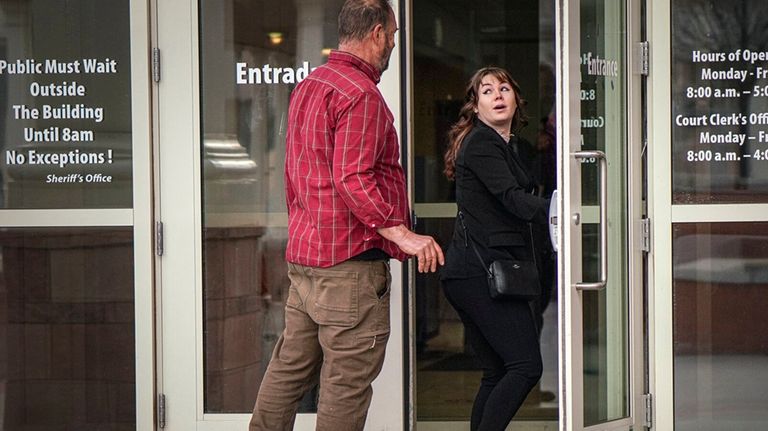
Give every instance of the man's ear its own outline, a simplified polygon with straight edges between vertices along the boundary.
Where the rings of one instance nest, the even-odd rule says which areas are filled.
[[[372,31],[371,34],[374,41],[378,41],[379,37],[383,36],[386,37],[385,30],[386,30],[382,24],[377,24]]]

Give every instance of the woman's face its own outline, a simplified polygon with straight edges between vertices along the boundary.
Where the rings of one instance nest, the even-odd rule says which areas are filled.
[[[486,75],[481,81],[478,91],[477,114],[479,119],[488,125],[498,130],[509,131],[513,117],[517,108],[514,90],[511,84],[507,82],[500,82],[494,75]]]

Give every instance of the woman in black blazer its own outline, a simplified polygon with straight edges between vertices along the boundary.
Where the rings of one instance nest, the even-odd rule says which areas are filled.
[[[474,241],[484,261],[488,263],[498,259],[532,260],[532,238],[529,223],[547,223],[549,200],[532,195],[534,184],[517,154],[515,133],[526,123],[519,88],[506,69],[489,67],[478,70],[472,77],[466,91],[466,102],[461,110],[458,121],[449,131],[449,145],[445,157],[445,174],[456,182],[456,202],[470,237],[466,237],[459,216],[441,273],[443,289],[448,300],[458,313],[464,325],[467,337],[482,366],[483,374],[471,415],[471,431],[501,431],[505,429],[530,391],[541,377],[542,367],[536,324],[528,301],[492,300],[488,291],[485,271],[469,242]]]

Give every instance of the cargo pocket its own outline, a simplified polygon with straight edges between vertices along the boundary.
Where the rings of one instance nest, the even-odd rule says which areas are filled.
[[[390,334],[390,329],[379,329],[379,330],[361,333],[357,337],[358,342],[364,350],[363,357],[366,358],[365,362],[367,367],[366,374],[375,378],[382,368],[385,356],[386,347]]]
[[[390,335],[390,331],[389,328],[381,328],[374,331],[365,332],[358,334],[357,338],[358,340],[366,342],[369,350],[375,349],[378,346],[385,346],[387,342]]]
[[[314,287],[312,296],[315,322],[321,325],[330,325],[350,327],[355,326],[358,321],[358,276],[357,272],[320,269],[313,269],[313,275]]]

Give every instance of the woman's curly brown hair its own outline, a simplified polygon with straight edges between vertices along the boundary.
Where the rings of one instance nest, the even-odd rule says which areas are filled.
[[[448,146],[444,156],[444,173],[448,179],[453,180],[455,173],[455,162],[462,142],[466,136],[472,129],[476,115],[474,111],[478,102],[478,92],[482,79],[489,75],[494,76],[500,83],[509,83],[514,91],[517,108],[513,117],[510,132],[516,133],[529,122],[523,108],[527,102],[520,96],[520,88],[517,83],[505,69],[498,67],[484,67],[475,72],[471,78],[466,89],[465,102],[460,111],[458,120],[451,128],[448,133]]]

